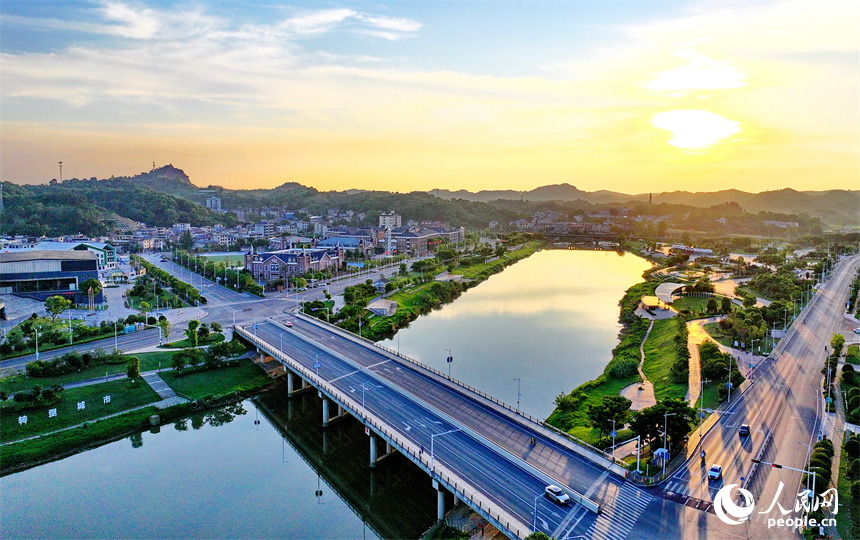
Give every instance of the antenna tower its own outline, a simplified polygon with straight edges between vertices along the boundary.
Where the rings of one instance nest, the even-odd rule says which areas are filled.
[[[62,173],[62,166],[63,162],[61,161],[58,162],[59,166],[59,170],[60,182],[64,181],[63,180]]]

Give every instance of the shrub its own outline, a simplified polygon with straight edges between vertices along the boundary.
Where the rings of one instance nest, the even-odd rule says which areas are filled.
[[[847,364],[844,364],[842,369],[843,373],[848,372],[855,372],[855,369],[853,365],[849,364],[845,363]]]
[[[608,370],[609,376],[615,379],[623,379],[637,372],[638,362],[632,358],[621,357],[612,362]]]
[[[844,446],[844,450],[846,453],[852,460],[860,458],[860,441],[856,438],[851,438],[847,440]]]

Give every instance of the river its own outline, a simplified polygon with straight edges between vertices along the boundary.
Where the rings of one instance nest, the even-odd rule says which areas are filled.
[[[418,319],[382,344],[447,373],[449,349],[454,360],[450,365],[452,376],[509,404],[516,405],[519,378],[520,410],[544,419],[554,410],[554,397],[598,376],[610,359],[620,329],[618,303],[626,289],[642,280],[642,272],[650,267],[650,263],[636,256],[607,251],[545,250],[517,263],[466,292],[453,303]]]
[[[426,475],[397,454],[373,470],[367,467],[370,451],[361,425],[348,419],[322,429],[320,400],[312,391],[288,400],[276,392],[232,406],[211,411],[38,467],[0,478],[0,538],[275,538],[414,538],[435,522],[435,494]],[[521,379],[521,408],[543,418],[553,409],[552,397],[600,374],[618,340],[618,301],[626,288],[640,280],[649,263],[640,258],[608,252],[550,250],[537,253],[463,294],[453,303],[419,319],[399,333],[400,350],[438,369],[447,370],[447,348],[453,351],[452,375],[509,403],[517,403],[517,378]],[[398,337],[385,345],[397,349]]]

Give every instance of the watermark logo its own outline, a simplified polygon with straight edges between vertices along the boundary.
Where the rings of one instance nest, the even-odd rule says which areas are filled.
[[[738,487],[738,491],[744,499],[744,506],[740,506],[734,503],[731,499],[731,492],[733,488],[737,487],[737,484],[730,484],[721,488],[717,493],[713,502],[715,512],[719,519],[725,523],[732,525],[738,525],[743,523],[748,520],[755,509],[755,503],[752,495],[748,490]]]

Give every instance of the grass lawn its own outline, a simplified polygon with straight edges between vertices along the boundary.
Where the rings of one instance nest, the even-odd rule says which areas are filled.
[[[653,383],[656,400],[660,400],[677,397],[684,399],[689,385],[685,383],[676,383],[672,381],[673,366],[678,357],[674,339],[678,332],[678,323],[675,318],[655,321],[654,326],[644,346],[646,360],[643,365],[643,370],[647,378]]]
[[[708,317],[712,315],[706,312],[706,306],[710,298],[683,297],[676,300],[672,303],[672,307],[679,311],[688,310],[695,317]],[[718,306],[720,299],[717,299]]]
[[[210,396],[218,396],[238,391],[243,391],[264,386],[272,381],[262,369],[249,359],[242,359],[237,367],[229,367],[196,373],[178,378],[174,372],[166,372],[161,374],[162,379],[177,393],[191,399],[200,399]]]
[[[860,364],[860,346],[856,344],[848,346],[846,354],[846,362],[852,364]]]
[[[229,267],[244,266],[244,255],[210,255],[202,254],[200,255],[208,260],[218,263],[226,263]]]
[[[609,379],[605,382],[591,385],[584,393],[585,398],[574,411],[565,413],[555,409],[548,422],[555,425],[552,417],[563,417],[564,421],[572,426],[568,431],[571,435],[595,446],[599,441],[599,430],[590,426],[590,420],[587,415],[587,411],[590,405],[599,403],[604,395],[618,395],[619,391],[628,385],[639,381],[638,374],[622,380]]]
[[[499,265],[503,265],[506,259],[511,259],[518,260],[529,256],[536,251],[539,244],[532,242],[523,245],[520,249],[502,255],[499,259],[489,263],[479,264],[467,267],[463,267],[459,266],[454,269],[452,273],[462,275],[468,279],[474,279],[479,277],[481,273],[490,268]]]
[[[839,503],[841,507],[836,517],[837,529],[841,537],[846,539],[851,538],[860,538],[860,501],[855,500],[851,497],[850,486],[852,481],[847,475],[851,459],[843,449],[840,457],[839,470],[839,475],[837,486]],[[856,475],[853,480],[857,480]]]
[[[719,323],[708,323],[704,325],[705,331],[716,341],[721,344],[728,347],[733,347],[733,341],[731,337],[723,334],[719,326]]]
[[[11,411],[0,416],[0,440],[7,442],[59,429],[139,406],[160,401],[160,396],[141,380],[137,388],[125,388],[126,381],[115,381],[65,390],[61,393],[62,399],[55,404],[28,409],[17,412]],[[57,408],[57,417],[48,418],[48,409]],[[24,415],[28,417],[27,423],[19,426],[18,417]],[[84,401],[87,407],[81,411],[76,408],[79,401]],[[108,395],[112,396],[110,403],[105,404],[103,398]]]
[[[210,345],[224,341],[225,338],[223,334],[210,334],[204,339],[199,339],[197,345],[200,346]],[[160,347],[164,348],[185,348],[194,346],[188,338],[182,340],[165,344]]]
[[[52,377],[36,378],[30,377],[23,372],[0,380],[0,389],[13,393],[32,388],[37,385],[45,387],[57,384],[64,384],[101,377],[106,374],[113,375],[126,372],[127,364],[124,362],[119,364],[103,364],[90,367],[81,371]],[[127,356],[137,356],[141,361],[141,372],[157,370],[161,361],[161,367],[169,367],[172,360],[173,352],[167,351],[163,352],[155,352],[141,353]]]

